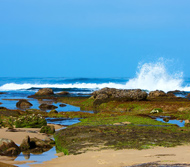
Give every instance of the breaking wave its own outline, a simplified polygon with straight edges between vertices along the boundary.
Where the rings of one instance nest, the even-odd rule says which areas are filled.
[[[101,79],[99,78],[96,83],[89,83],[89,79],[83,79],[81,83],[75,82],[77,83],[65,83],[62,81],[63,83],[57,83],[57,79],[55,83],[40,84],[34,83],[26,83],[22,84],[18,83],[7,83],[1,86],[0,87],[0,91],[22,90],[26,90],[34,88],[48,88],[69,89],[75,88],[80,89],[89,89],[93,90],[100,89],[106,87],[122,89],[137,89],[137,88],[150,91],[155,90],[162,90],[166,92],[172,90],[190,91],[190,87],[188,84],[184,86],[183,73],[181,72],[173,73],[169,73],[168,69],[166,68],[167,66],[164,62],[163,60],[155,63],[145,63],[140,66],[139,67],[137,72],[136,77],[130,79],[126,79],[126,82],[123,82],[119,83],[119,78],[116,84],[116,82],[105,82],[105,79]],[[113,81],[111,78],[109,80]]]

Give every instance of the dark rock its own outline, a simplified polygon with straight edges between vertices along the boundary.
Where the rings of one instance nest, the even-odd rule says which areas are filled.
[[[39,107],[40,109],[45,110],[52,110],[58,108],[57,106],[45,104],[41,104]]]
[[[22,100],[18,100],[20,101],[16,103],[16,107],[19,108],[24,109],[29,108],[33,105],[25,99],[20,99]]]
[[[150,98],[163,97],[168,95],[164,92],[160,90],[155,90],[157,91],[153,91],[149,92],[149,96],[148,97]]]
[[[37,96],[52,95],[54,95],[54,93],[52,89],[48,88],[45,88],[41,89],[37,92],[34,94]]]
[[[63,104],[58,105],[61,107],[65,107],[67,105]]]
[[[35,137],[36,138],[31,138],[28,136],[26,136],[23,140],[20,146],[20,148],[22,151],[29,152],[37,152],[35,153],[43,152],[50,148],[52,148],[52,144],[54,144],[54,142],[52,142],[52,139],[46,140],[44,141]]]
[[[55,127],[52,125],[48,125],[46,126],[42,126],[41,131],[40,129],[40,133],[52,134],[55,133]]]
[[[110,88],[104,88],[97,91],[93,92],[93,96],[92,96],[89,98],[95,99],[94,104],[94,106],[99,105],[106,102],[115,100],[118,101],[132,101],[136,100],[137,101],[146,100],[147,96],[147,93],[139,89],[129,90],[123,89],[125,90],[120,89]]]
[[[27,150],[31,148],[30,143],[30,137],[28,136],[26,136],[23,140],[20,146],[21,151],[23,151]]]
[[[62,91],[62,92],[57,93],[57,95],[69,95],[70,93],[66,91]]]
[[[53,114],[58,113],[58,111],[54,109],[55,110],[51,110],[50,113],[55,113]]]
[[[5,92],[0,92],[0,94],[8,94]]]
[[[19,148],[12,140],[4,138],[1,138],[0,141],[0,155],[13,156],[19,155],[20,154],[20,150]]]
[[[31,138],[30,141],[30,143],[34,143],[35,146],[41,148],[51,148],[52,146],[46,141],[44,141],[35,137],[36,138]]]

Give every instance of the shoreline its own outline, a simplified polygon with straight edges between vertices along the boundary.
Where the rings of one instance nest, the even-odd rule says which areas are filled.
[[[147,163],[171,164],[190,164],[190,158],[189,160],[190,152],[190,145],[181,145],[183,146],[171,147],[167,148],[161,147],[157,147],[149,149],[141,150],[129,149],[117,150],[117,151],[110,149],[111,150],[94,151],[90,151],[82,154],[76,155],[69,155],[56,158],[49,161],[45,161],[43,164],[39,164],[29,165],[32,167],[62,167],[64,163],[64,167],[89,167],[89,163],[91,167],[119,167],[137,165]]]
[[[14,128],[19,131],[17,132],[9,132],[5,131],[9,128],[0,128],[0,138],[5,138],[13,140],[17,145],[19,145],[23,142],[22,141],[27,135],[31,137],[32,138],[36,137],[43,140],[48,137],[48,135],[43,133],[40,133],[40,128]],[[13,161],[18,157],[1,156],[0,157],[0,165],[1,167],[1,163],[9,164],[11,165],[18,164],[33,163],[34,161],[27,160],[25,161]],[[55,128],[55,130],[59,129],[63,127],[65,127],[64,126],[53,124]],[[49,123],[48,125],[50,125]]]

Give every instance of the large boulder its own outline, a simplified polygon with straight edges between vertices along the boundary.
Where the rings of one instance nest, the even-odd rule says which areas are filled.
[[[57,106],[46,104],[42,104],[38,107],[42,110],[52,110],[58,108]]]
[[[41,89],[37,92],[34,94],[37,96],[43,96],[50,95],[54,95],[54,93],[52,89],[48,88],[44,88],[42,89]]]
[[[0,141],[0,155],[10,156],[14,156],[19,155],[21,151],[20,150],[19,148],[12,140],[4,138],[1,138]]]
[[[158,90],[154,91],[149,92],[149,96],[147,97],[151,98],[162,97],[168,96],[167,95],[164,91]]]
[[[131,90],[123,89],[107,88],[104,88],[97,91],[93,92],[93,96],[91,98],[95,99],[94,104],[95,106],[100,104],[103,103],[110,101],[116,100],[117,101],[132,101],[136,100],[137,101],[146,100],[147,96],[147,93],[139,89],[135,89]]]
[[[17,109],[18,108],[25,109],[29,108],[34,105],[32,105],[32,104],[25,99],[23,99],[19,100],[16,104]]]
[[[28,136],[26,136],[23,140],[20,146],[21,151],[30,152],[43,152],[48,150],[46,149],[49,149],[53,147],[52,144],[54,144],[54,143],[52,139],[44,140],[44,141],[35,137],[36,138],[31,138]]]

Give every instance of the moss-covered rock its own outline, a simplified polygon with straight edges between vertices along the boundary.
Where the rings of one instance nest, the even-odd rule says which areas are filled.
[[[39,114],[37,115],[33,114],[31,115],[27,115],[19,117],[15,122],[16,129],[17,128],[41,128],[43,126],[47,125],[47,123],[45,119],[46,118],[44,118]]]
[[[40,129],[40,133],[53,134],[55,131],[55,129],[53,125],[48,125],[46,126],[42,126],[41,131]]]
[[[0,155],[4,155],[8,156],[6,155],[13,156],[18,155],[20,154],[20,150],[19,148],[12,140],[4,138],[1,138],[0,141]]]

